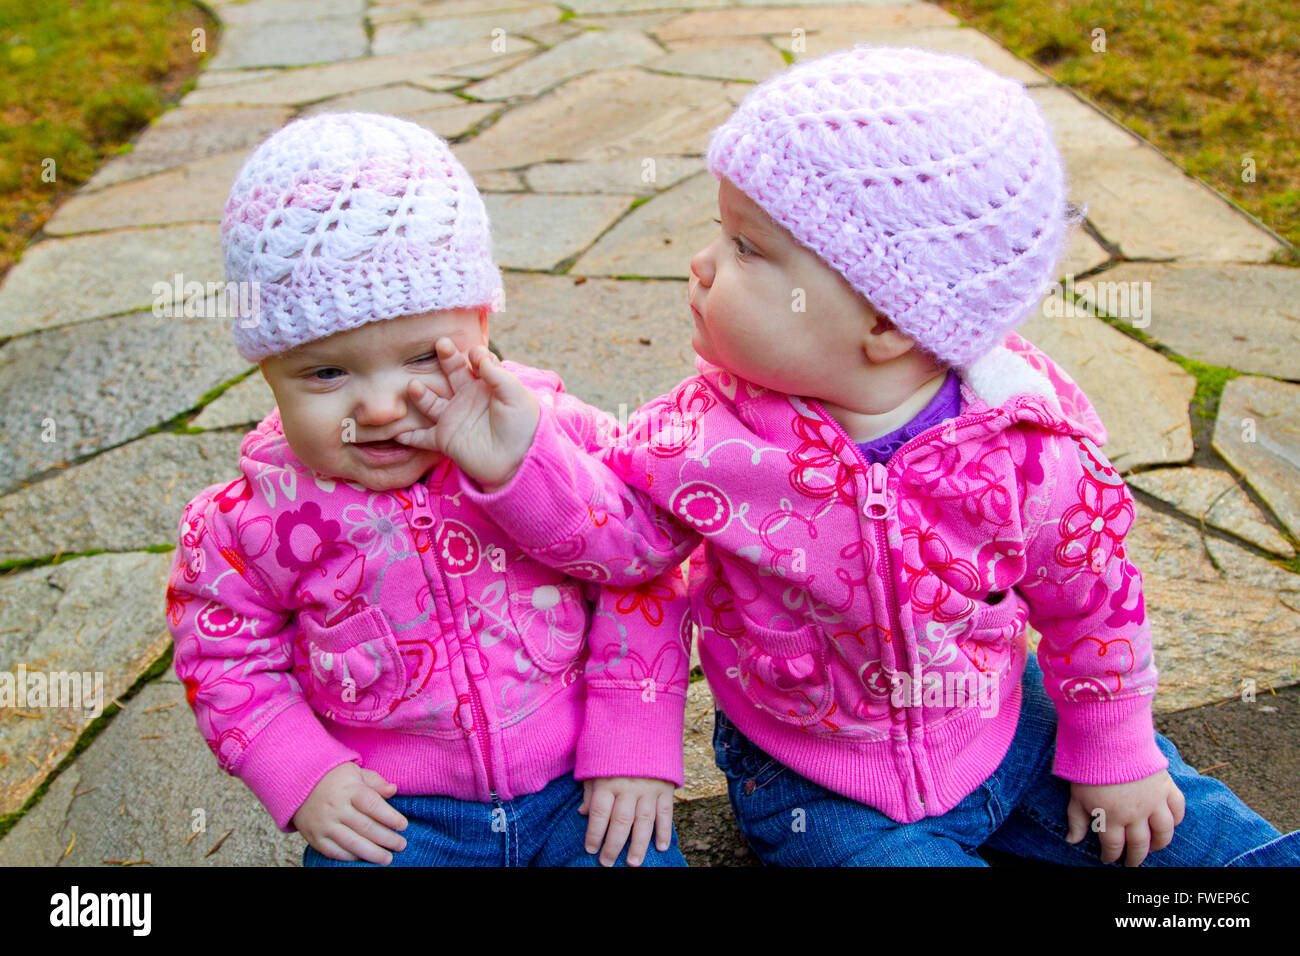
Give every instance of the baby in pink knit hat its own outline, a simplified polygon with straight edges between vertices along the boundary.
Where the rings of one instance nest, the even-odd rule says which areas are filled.
[[[484,204],[469,176],[443,140],[408,120],[348,112],[294,121],[259,146],[233,183],[221,227],[228,279],[257,289],[231,327],[240,356],[258,363],[278,406],[241,444],[240,477],[206,489],[185,507],[166,603],[177,668],[204,738],[223,769],[245,781],[282,830],[304,835],[306,865],[685,865],[672,828],[673,789],[683,781],[681,744],[690,639],[680,570],[673,568],[635,588],[586,584],[526,556],[491,517],[462,497],[462,473],[442,452],[403,446],[395,435],[431,424],[405,395],[411,381],[451,396],[434,349],[435,339],[469,350],[488,346],[488,317],[504,301]],[[569,436],[582,448],[595,439],[584,423],[593,412],[566,394],[556,374],[508,362],[484,367],[507,373],[529,401],[579,429]]]
[[[495,516],[529,554],[569,573],[605,582],[635,583],[693,552],[688,583],[703,668],[716,702],[714,748],[742,832],[767,865],[986,865],[981,849],[1065,864],[1238,865],[1300,862],[1300,832],[1283,836],[1216,780],[1196,774],[1152,725],[1156,674],[1139,573],[1124,544],[1137,511],[1123,480],[1099,449],[1107,434],[1086,396],[1052,360],[1013,332],[1048,292],[1081,211],[1067,203],[1063,167],[1049,127],[1024,88],[969,59],[918,50],[860,46],[797,65],[757,86],[709,142],[708,166],[719,182],[720,235],[692,258],[688,288],[699,374],[639,410],[622,432],[603,419],[609,442],[594,461],[566,440],[548,413],[480,350],[438,345],[454,396],[437,396],[414,383],[409,394],[437,425],[397,439],[448,451],[479,484],[465,495]],[[1042,633],[1035,652],[1027,646],[1029,625]]]

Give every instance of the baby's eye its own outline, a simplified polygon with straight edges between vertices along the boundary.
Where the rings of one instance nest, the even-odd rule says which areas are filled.
[[[344,374],[342,369],[335,367],[325,367],[323,368],[315,369],[311,374],[314,379],[318,381],[329,381],[334,379],[340,375]]]
[[[436,351],[434,351],[417,357],[411,360],[409,364],[419,364],[431,362],[437,362],[438,358]]]
[[[743,239],[738,236],[733,239],[736,244],[737,250],[737,254],[741,256],[745,256],[753,252],[754,250],[746,245],[743,240]]]

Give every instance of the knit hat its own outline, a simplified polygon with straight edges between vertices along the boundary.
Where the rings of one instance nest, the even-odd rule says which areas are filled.
[[[254,362],[311,341],[375,321],[437,310],[484,307],[495,313],[504,303],[501,274],[493,259],[487,212],[472,179],[441,138],[414,123],[391,116],[366,113],[323,114],[291,122],[264,141],[241,168],[226,203],[221,226],[227,281],[257,283],[251,313],[235,317],[231,330],[240,356]]]
[[[847,281],[880,313],[942,363],[962,369],[1000,343],[1007,331],[1028,317],[1052,283],[1068,244],[1070,227],[1086,210],[1067,205],[1063,165],[1047,123],[1020,83],[1001,77],[972,59],[911,48],[858,46],[795,65],[752,89],[729,120],[713,132],[706,157],[714,177],[725,177]]]

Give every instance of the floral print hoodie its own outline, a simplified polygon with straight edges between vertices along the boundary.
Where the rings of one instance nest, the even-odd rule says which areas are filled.
[[[487,508],[530,554],[576,576],[624,587],[648,579],[696,547],[688,573],[692,615],[699,630],[701,662],[719,707],[758,746],[809,779],[906,823],[947,812],[991,775],[1007,751],[1018,721],[1029,624],[1042,634],[1036,651],[1059,716],[1054,772],[1065,780],[1106,785],[1141,779],[1168,766],[1155,742],[1151,705],[1157,679],[1138,569],[1129,561],[1124,541],[1136,514],[1132,495],[1099,448],[1107,434],[1089,401],[1064,371],[1027,341],[1013,333],[961,376],[961,414],[912,438],[885,463],[866,464],[851,438],[817,402],[760,388],[700,359],[697,375],[639,410],[624,427],[604,416],[605,446],[598,461],[576,453],[553,417],[544,412],[530,452],[510,483],[490,494],[471,486],[465,496]]]
[[[450,460],[443,460],[418,484],[392,491],[374,491],[312,472],[293,455],[275,410],[242,441],[239,479],[206,489],[185,507],[167,594],[167,622],[175,642],[175,665],[202,734],[223,769],[243,779],[284,831],[314,786],[331,768],[352,760],[383,775],[404,794],[441,794],[482,802],[534,793],[559,775],[650,777],[683,784],[682,737],[691,640],[684,585],[678,566],[624,585],[592,586],[529,558],[489,516],[463,494],[464,478]],[[505,362],[537,395],[551,422],[580,447],[595,447],[594,411],[566,394],[557,375]]]

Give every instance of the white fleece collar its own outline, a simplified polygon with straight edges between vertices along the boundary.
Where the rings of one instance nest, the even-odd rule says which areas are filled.
[[[1029,365],[1023,357],[999,344],[967,368],[961,375],[973,391],[992,408],[999,407],[1016,394],[1031,393],[1041,396],[1047,404],[1059,412],[1060,406],[1056,391],[1047,377]]]

